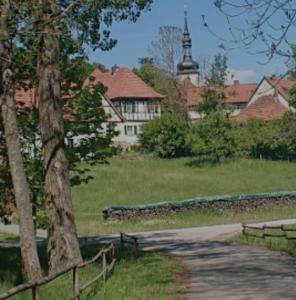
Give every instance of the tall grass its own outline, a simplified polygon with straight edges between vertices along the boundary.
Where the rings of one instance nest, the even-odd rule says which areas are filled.
[[[125,157],[117,157],[110,160],[110,164],[97,166],[92,169],[92,175],[96,178],[87,185],[80,186],[73,189],[75,213],[80,234],[87,234],[117,232],[121,230],[136,231],[164,228],[192,226],[204,224],[214,224],[226,222],[238,221],[242,218],[253,219],[250,214],[236,215],[226,213],[225,217],[215,213],[209,215],[194,213],[183,214],[158,220],[151,220],[145,221],[137,220],[116,224],[103,224],[101,214],[103,207],[109,205],[124,205],[143,204],[169,200],[180,200],[197,196],[267,192],[290,190],[296,190],[296,183],[295,179],[296,167],[295,163],[251,160],[243,160],[233,161],[220,165],[213,166],[193,167],[188,166],[189,159],[184,158],[171,160],[158,159],[142,156],[129,156]],[[272,217],[287,217],[295,215],[296,209],[275,209],[272,214],[268,211],[254,213],[254,218],[267,216]]]

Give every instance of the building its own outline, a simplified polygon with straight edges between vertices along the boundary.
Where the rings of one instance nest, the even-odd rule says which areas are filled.
[[[296,82],[279,78],[274,76],[270,77],[264,77],[259,84],[255,83],[240,83],[237,79],[231,84],[227,85],[223,91],[226,97],[225,101],[229,106],[233,108],[232,117],[239,122],[245,122],[251,119],[271,120],[280,118],[289,110],[295,111],[289,104],[290,95],[289,91]],[[183,38],[183,61],[178,64],[177,79],[178,77],[180,89],[187,103],[187,108],[189,117],[192,121],[196,121],[201,118],[197,111],[197,107],[203,100],[203,88],[199,81],[198,63],[193,60],[191,50],[192,44],[188,27],[187,13],[185,11],[185,22]]]
[[[259,119],[267,121],[282,118],[287,111],[296,111],[289,105],[290,97],[290,93],[291,88],[295,85],[295,82],[290,80],[286,80],[273,76],[271,77],[264,77],[261,81],[257,86],[255,90],[249,98],[246,107],[240,111],[238,115],[235,116],[235,120],[241,122],[245,122],[251,119]]]
[[[185,80],[189,80],[194,86],[198,86],[199,82],[199,66],[197,62],[193,60],[192,55],[192,41],[190,37],[189,29],[188,26],[187,13],[185,10],[185,20],[183,38],[182,42],[183,44],[183,58],[182,62],[179,63],[177,67],[177,77],[180,82],[184,81]]]
[[[96,68],[85,82],[84,85],[88,85],[92,82],[93,84],[102,83],[107,89],[107,91],[103,98],[103,106],[106,113],[110,116],[108,126],[112,126],[119,132],[118,136],[114,138],[114,142],[126,148],[137,143],[139,134],[141,131],[141,125],[161,115],[161,101],[163,97],[144,82],[133,72],[130,69],[126,68],[113,67],[110,72],[103,72]]]
[[[111,126],[119,133],[114,139],[114,143],[119,144],[124,148],[128,148],[137,143],[139,134],[141,131],[141,125],[161,115],[161,101],[164,97],[156,92],[144,82],[133,72],[127,68],[114,67],[111,72],[103,72],[96,68],[89,77],[85,80],[84,85],[102,83],[107,89],[106,93],[102,98],[102,105],[105,112],[109,117],[108,123],[103,125],[104,128]],[[35,92],[35,88],[24,90],[17,90],[15,96],[18,110],[22,110],[29,109],[37,105]]]

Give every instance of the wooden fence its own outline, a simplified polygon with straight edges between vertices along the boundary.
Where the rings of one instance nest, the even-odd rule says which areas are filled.
[[[278,238],[284,238],[287,240],[296,240],[296,235],[292,236],[291,237],[291,233],[296,233],[296,227],[294,224],[292,228],[291,225],[284,225],[284,224],[276,226],[269,226],[265,224],[264,225],[260,227],[256,226],[252,226],[244,224],[242,224],[243,229],[242,231],[243,235],[248,236],[259,238],[263,239],[267,237]]]
[[[135,250],[135,254],[138,255],[138,249],[139,245],[138,242],[138,238],[136,236],[128,235],[124,233],[120,233],[120,244],[122,249],[124,248],[125,244],[128,244],[133,246]]]
[[[112,242],[109,246],[105,247],[101,250],[91,259],[87,261],[83,262],[79,264],[75,264],[61,271],[56,273],[49,276],[44,277],[40,279],[34,283],[25,283],[11,289],[7,291],[0,295],[0,300],[8,299],[16,295],[28,290],[32,290],[32,300],[40,300],[39,288],[65,274],[72,271],[73,277],[73,296],[69,299],[74,300],[79,300],[83,292],[89,287],[101,279],[105,282],[113,269],[115,265],[116,260],[115,253],[115,247]],[[86,283],[80,286],[79,277],[79,270],[96,262],[101,260],[101,270],[96,276]],[[138,240],[136,237],[120,233],[120,244],[123,249],[125,244],[129,244],[133,245],[136,253],[138,252]]]

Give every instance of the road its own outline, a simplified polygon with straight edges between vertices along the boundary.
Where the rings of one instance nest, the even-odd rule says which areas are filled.
[[[177,230],[173,230],[140,234],[143,245],[146,249],[163,249],[181,258],[190,274],[190,281],[188,286],[184,293],[185,299],[218,300],[265,300],[296,299],[296,260],[292,257],[271,251],[248,246],[227,243],[222,241],[226,237],[242,230],[241,224],[233,224]],[[264,222],[269,225],[288,224],[296,224],[296,219],[290,219],[271,222]],[[263,223],[258,223],[255,225],[263,225]]]
[[[164,250],[179,257],[184,263],[189,273],[189,283],[183,292],[185,299],[216,300],[267,300],[296,299],[296,260],[290,256],[267,250],[248,246],[223,242],[226,236],[229,236],[241,230],[241,224],[224,225],[174,230],[159,231],[136,234],[140,239],[141,245],[145,250]],[[88,237],[88,243],[95,243],[112,240],[115,236]],[[285,224],[296,224],[296,219],[289,219],[270,222],[264,223],[270,225]],[[263,225],[263,223],[256,223],[256,225]]]

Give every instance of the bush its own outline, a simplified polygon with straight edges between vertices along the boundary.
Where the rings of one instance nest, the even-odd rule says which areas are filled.
[[[234,132],[234,125],[229,118],[228,114],[221,112],[213,112],[207,115],[202,119],[192,126],[187,138],[187,142],[193,154],[197,155],[200,161],[207,161],[211,162],[218,163],[228,158],[234,157],[236,153],[236,142]]]
[[[265,141],[270,139],[273,135],[278,125],[276,122],[266,122],[259,120],[253,119],[246,123],[242,124],[237,124],[236,122],[236,127],[234,132],[237,146],[237,156],[246,158],[258,158],[262,155],[258,151],[257,147]]]
[[[142,151],[147,152],[152,152],[156,156],[162,158],[174,158],[189,155],[189,150],[186,144],[186,137],[188,129],[188,125],[186,121],[181,118],[180,116],[167,113],[158,118],[157,118],[147,123],[142,126],[142,131],[140,135],[139,140]]]
[[[254,146],[251,153],[253,157],[261,157],[265,159],[280,160],[296,160],[296,119],[294,114],[288,113],[285,117],[276,123],[274,123],[271,133],[263,138],[263,139]]]

